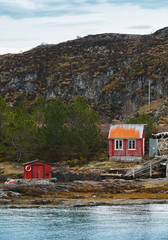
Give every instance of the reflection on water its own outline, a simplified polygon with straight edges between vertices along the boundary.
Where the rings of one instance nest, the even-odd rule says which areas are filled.
[[[29,239],[34,240],[47,240],[51,239],[66,240],[104,240],[108,239],[123,240],[153,240],[168,239],[168,205],[164,204],[152,204],[150,205],[135,205],[113,206],[84,207],[78,208],[42,208],[20,209],[16,209],[0,208],[0,240],[20,240],[24,239],[25,240]]]

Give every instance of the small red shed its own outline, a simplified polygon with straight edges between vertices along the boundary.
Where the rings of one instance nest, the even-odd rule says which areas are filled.
[[[119,124],[115,125],[111,125],[108,138],[109,142],[109,154],[110,160],[124,160],[128,161],[137,160],[141,160],[145,152],[145,133],[144,129],[145,125],[143,124]]]
[[[44,162],[39,160],[36,160],[23,164],[24,166],[24,175],[25,179],[50,179],[51,177],[52,170],[51,165],[50,163]]]

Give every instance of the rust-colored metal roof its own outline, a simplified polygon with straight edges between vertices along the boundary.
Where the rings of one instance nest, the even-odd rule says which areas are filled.
[[[117,125],[113,125],[110,127],[109,136],[108,138],[111,139],[115,139],[113,138],[117,139],[119,138],[126,139],[138,139],[142,138],[144,127],[144,125],[142,124],[121,124]]]

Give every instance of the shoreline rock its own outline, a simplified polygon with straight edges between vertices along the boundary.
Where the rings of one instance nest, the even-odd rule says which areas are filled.
[[[85,181],[63,182],[49,183],[51,182],[41,184],[33,181],[29,181],[28,183],[0,184],[0,207],[4,206],[9,207],[13,206],[14,207],[20,206],[21,207],[41,207],[45,206],[50,207],[67,207],[84,206],[113,205],[120,204],[118,205],[129,204],[141,204],[168,203],[168,179],[162,179],[130,180],[109,179],[100,181]]]

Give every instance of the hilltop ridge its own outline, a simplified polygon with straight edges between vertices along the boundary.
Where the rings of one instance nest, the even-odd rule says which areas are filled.
[[[139,35],[111,33],[92,35],[58,44],[44,44],[25,52],[17,54],[8,54],[0,56],[0,94],[5,100],[11,104],[16,104],[24,93],[32,103],[37,97],[41,96],[47,99],[58,97],[68,104],[77,94],[83,96],[93,103],[95,108],[99,113],[110,121],[115,118],[122,119],[135,113],[148,102],[148,87],[149,79],[151,82],[151,102],[161,100],[161,105],[154,110],[160,118],[161,115],[168,116],[166,111],[168,104],[167,96],[168,94],[168,37],[168,26],[152,34],[146,35]],[[162,109],[158,109],[162,104]]]

